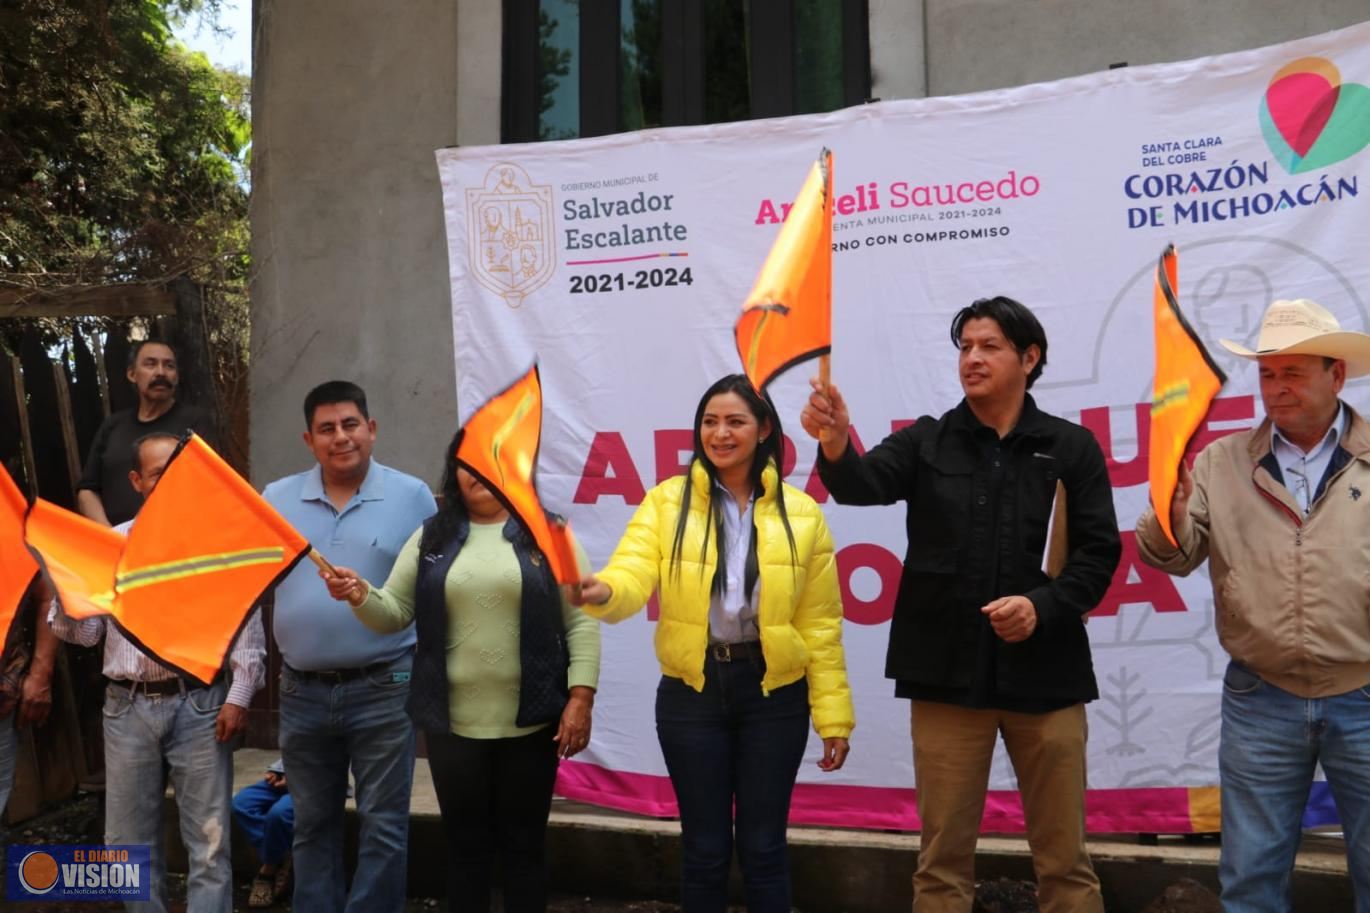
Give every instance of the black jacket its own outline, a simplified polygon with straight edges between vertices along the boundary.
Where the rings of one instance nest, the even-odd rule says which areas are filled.
[[[557,721],[567,701],[569,655],[561,613],[561,593],[547,562],[516,520],[509,518],[502,532],[515,550],[522,577],[519,644],[521,683],[516,725],[524,727]],[[463,517],[450,540],[442,544],[435,554],[420,554],[415,596],[416,647],[407,710],[416,727],[426,731],[449,732],[451,728],[447,655],[449,614],[446,606],[445,583],[448,572],[469,535],[469,521]]]
[[[975,671],[984,604],[1002,596],[1025,595],[1034,603],[1039,623],[1031,637],[1017,644],[996,641],[994,692],[1028,700],[1083,702],[1098,697],[1084,617],[1104,596],[1120,558],[1121,544],[1106,465],[1099,444],[1085,428],[1040,411],[1028,395],[1018,425],[995,447],[995,434],[976,419],[964,401],[939,419],[925,418],[891,435],[861,458],[851,446],[835,464],[818,455],[819,475],[838,503],[856,505],[906,503],[908,547],[891,625],[885,675],[892,679],[940,689],[970,689]],[[1054,581],[1041,570],[1047,530],[1058,478],[1066,489],[1067,564]],[[1004,462],[997,539],[991,542],[990,464],[996,457]]]

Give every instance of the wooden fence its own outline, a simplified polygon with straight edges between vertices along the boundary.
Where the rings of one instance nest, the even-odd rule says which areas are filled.
[[[76,487],[97,428],[112,411],[136,406],[136,392],[125,376],[132,343],[152,335],[171,341],[177,351],[180,380],[177,398],[208,411],[216,425],[225,457],[246,475],[248,445],[245,364],[225,373],[222,355],[211,346],[206,328],[202,288],[186,279],[160,285],[127,285],[67,290],[55,294],[0,289],[0,333],[7,351],[0,351],[0,460],[24,492],[74,510]],[[81,782],[99,781],[103,766],[101,707],[103,703],[102,648],[63,647],[54,680],[53,714],[45,727],[21,731],[16,779],[5,819],[11,823],[26,820],[48,803],[70,796]],[[265,705],[253,714],[261,741],[271,737]]]

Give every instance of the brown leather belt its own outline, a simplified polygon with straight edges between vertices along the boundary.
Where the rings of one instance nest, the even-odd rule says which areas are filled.
[[[760,641],[748,641],[734,643],[720,642],[708,644],[708,655],[718,662],[728,663],[745,660],[760,660],[764,659]]]
[[[151,696],[171,696],[196,690],[204,686],[194,683],[190,683],[178,678],[154,681],[111,680],[111,684],[121,687],[129,691],[134,695],[141,693]]]

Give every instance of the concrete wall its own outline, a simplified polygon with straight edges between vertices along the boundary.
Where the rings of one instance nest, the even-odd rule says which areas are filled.
[[[455,427],[452,338],[445,241],[434,149],[458,143],[462,111],[456,90],[459,80],[482,91],[472,100],[473,136],[484,142],[498,139],[499,4],[426,0],[381,4],[343,0],[258,0],[254,78],[253,227],[252,469],[258,484],[311,464],[301,440],[303,397],[314,384],[338,377],[361,383],[379,425],[377,458],[436,483],[443,445]],[[464,74],[458,49],[461,28],[482,31],[491,52],[469,55]]]
[[[300,440],[302,397],[317,382],[337,377],[353,378],[367,389],[380,429],[378,458],[435,483],[442,452],[456,422],[448,269],[434,149],[445,146],[495,143],[499,139],[501,27],[500,0],[414,0],[380,5],[359,0],[255,0],[253,252],[257,272],[253,287],[252,466],[258,484],[310,464]],[[962,93],[1065,77],[1104,69],[1115,62],[1143,65],[1250,48],[1335,29],[1370,17],[1366,0],[952,0],[870,0],[873,96],[888,99]]]
[[[1174,61],[1258,47],[1340,28],[1370,18],[1370,2],[1359,0],[1157,0],[870,0],[873,84],[873,96],[886,99],[959,94],[1062,78],[1107,69],[1112,63],[1144,64]]]

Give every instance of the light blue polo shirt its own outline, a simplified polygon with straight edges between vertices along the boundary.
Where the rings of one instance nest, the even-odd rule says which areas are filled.
[[[1272,451],[1281,469],[1283,483],[1299,504],[1305,516],[1309,513],[1313,500],[1342,437],[1349,427],[1350,419],[1349,409],[1344,403],[1340,403],[1338,415],[1320,441],[1311,451],[1305,453],[1300,447],[1291,443],[1272,422],[1271,439]]]
[[[351,568],[375,586],[383,585],[403,545],[414,531],[436,512],[436,502],[425,482],[381,464],[373,459],[360,489],[339,513],[325,495],[320,466],[271,482],[262,493],[265,499],[333,564]],[[285,662],[295,669],[308,671],[357,668],[394,659],[411,650],[415,642],[414,626],[390,635],[380,635],[363,626],[346,603],[332,599],[313,562],[305,558],[276,589],[272,630]]]

